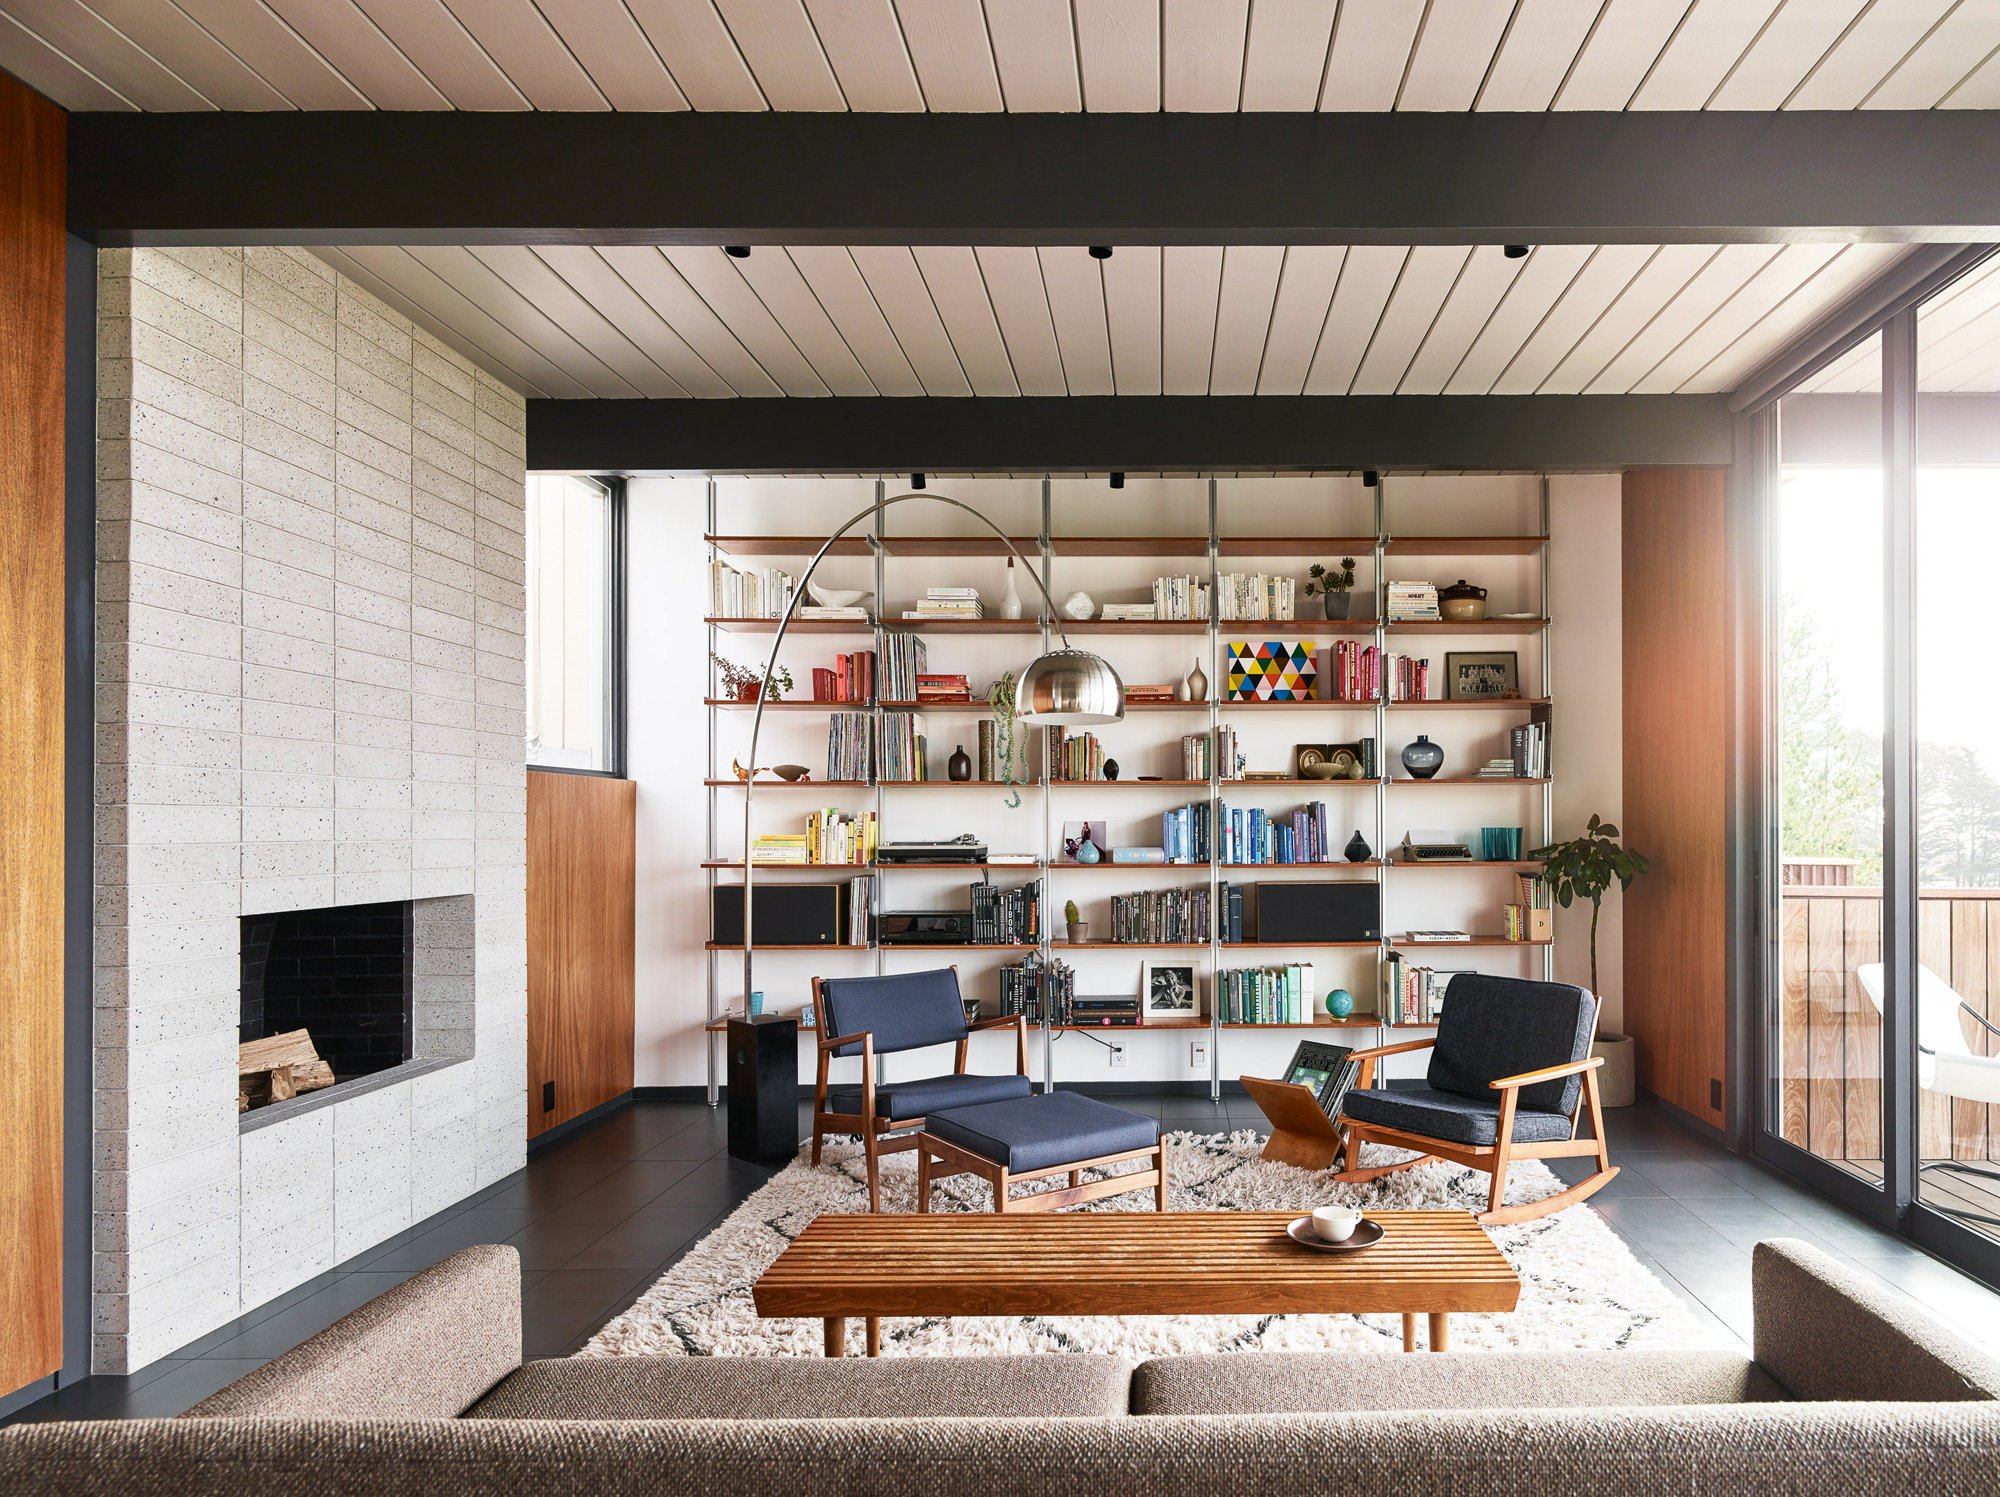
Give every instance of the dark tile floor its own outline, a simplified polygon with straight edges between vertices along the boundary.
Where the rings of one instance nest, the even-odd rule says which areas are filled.
[[[27,1408],[17,1418],[166,1416],[179,1412],[403,1279],[472,1242],[511,1242],[523,1253],[526,1355],[542,1358],[572,1353],[772,1173],[727,1157],[724,1117],[697,1103],[638,1103],[537,1154],[525,1169],[129,1377],[91,1377]],[[1767,1170],[1697,1137],[1655,1109],[1643,1106],[1611,1113],[1609,1129],[1622,1174],[1592,1202],[1645,1265],[1657,1272],[1710,1327],[1747,1343],[1750,1329],[1749,1253],[1760,1238],[1792,1235],[1816,1243],[1988,1344],[2000,1343],[2000,1295]],[[1157,1112],[1169,1129],[1260,1128],[1262,1115],[1245,1096],[1226,1097],[1220,1105],[1193,1097],[1128,1095],[1112,1099],[1122,1106]],[[1589,1169],[1585,1161],[1557,1161],[1558,1172],[1575,1179]]]

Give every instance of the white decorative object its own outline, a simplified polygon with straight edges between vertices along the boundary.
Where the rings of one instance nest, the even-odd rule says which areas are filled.
[[[806,590],[815,606],[831,608],[845,608],[861,606],[874,597],[872,591],[855,589],[826,588],[816,581],[807,581]]]
[[[1010,620],[1020,619],[1023,615],[1023,605],[1021,597],[1017,589],[1015,575],[1015,559],[1010,555],[1007,559],[1006,586],[1001,603],[1000,614],[1002,618]]]
[[[867,1210],[859,1142],[828,1139],[819,1169],[801,1157],[772,1178],[691,1249],[583,1348],[585,1357],[657,1355],[818,1356],[823,1328],[814,1319],[759,1318],[751,1302],[750,1286],[786,1246],[790,1233],[819,1215]],[[1525,1225],[1493,1227],[1489,1236],[1521,1274],[1521,1301],[1512,1313],[1454,1315],[1452,1343],[1465,1351],[1686,1350],[1721,1344],[1631,1252],[1596,1211],[1586,1204]],[[1401,1356],[1400,1317],[1330,1315],[888,1319],[881,1325],[884,1356],[957,1356],[1067,1351],[1109,1353],[1133,1360],[1191,1352],[1284,1351],[1360,1356]],[[1227,1134],[1172,1133],[1166,1140],[1169,1211],[1298,1211],[1329,1203],[1374,1212],[1401,1209],[1486,1210],[1486,1177],[1437,1161],[1366,1184],[1347,1184],[1259,1158],[1263,1139],[1246,1131]],[[937,1213],[990,1213],[992,1196],[983,1181],[963,1174],[938,1182],[930,1209]],[[914,1208],[915,1159],[909,1150],[880,1159],[883,1208],[904,1213]],[[1538,1199],[1564,1187],[1544,1163],[1526,1159],[1511,1166],[1505,1190],[1508,1202]],[[1127,1198],[1088,1203],[1087,1212],[1130,1210]],[[1363,1164],[1387,1162],[1391,1150],[1365,1146]]]
[[[1087,620],[1093,617],[1096,611],[1096,606],[1094,601],[1086,591],[1078,590],[1064,601],[1063,610],[1066,616],[1074,620]]]

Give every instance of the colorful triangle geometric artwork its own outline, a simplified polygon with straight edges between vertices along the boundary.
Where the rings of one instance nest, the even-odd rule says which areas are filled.
[[[1228,641],[1226,699],[1233,701],[1306,701],[1313,700],[1317,673],[1316,641],[1281,642]]]

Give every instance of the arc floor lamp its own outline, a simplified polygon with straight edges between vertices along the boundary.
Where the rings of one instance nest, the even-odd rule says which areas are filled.
[[[1062,647],[1040,654],[1019,674],[1016,690],[1020,721],[1031,726],[1087,727],[1118,722],[1124,715],[1123,684],[1115,669],[1100,656],[1072,647],[1046,583],[1005,533],[978,509],[941,493],[909,492],[879,500],[851,516],[820,545],[796,585],[777,627],[765,664],[750,732],[749,776],[744,785],[743,844],[743,991],[746,1010],[753,983],[755,861],[753,857],[752,815],[758,747],[770,680],[795,612],[818,566],[836,542],[855,526],[894,505],[912,501],[938,502],[968,513],[998,537],[1042,593],[1048,622],[1062,637]]]

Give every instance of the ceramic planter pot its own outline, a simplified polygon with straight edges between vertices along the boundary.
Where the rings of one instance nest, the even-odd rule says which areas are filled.
[[[739,687],[736,694],[736,700],[744,703],[753,703],[760,699],[762,688],[761,683],[752,682]]]
[[[1635,1100],[1635,1063],[1636,1047],[1632,1037],[1619,1034],[1601,1034],[1593,1044],[1592,1055],[1603,1058],[1604,1063],[1598,1070],[1598,1082],[1601,1104],[1606,1107],[1631,1106]]]
[[[1067,923],[1067,937],[1070,944],[1075,945],[1087,943],[1089,927],[1088,922],[1072,921]]]
[[[1331,621],[1346,620],[1350,614],[1351,592],[1329,592],[1322,595],[1325,618]]]

